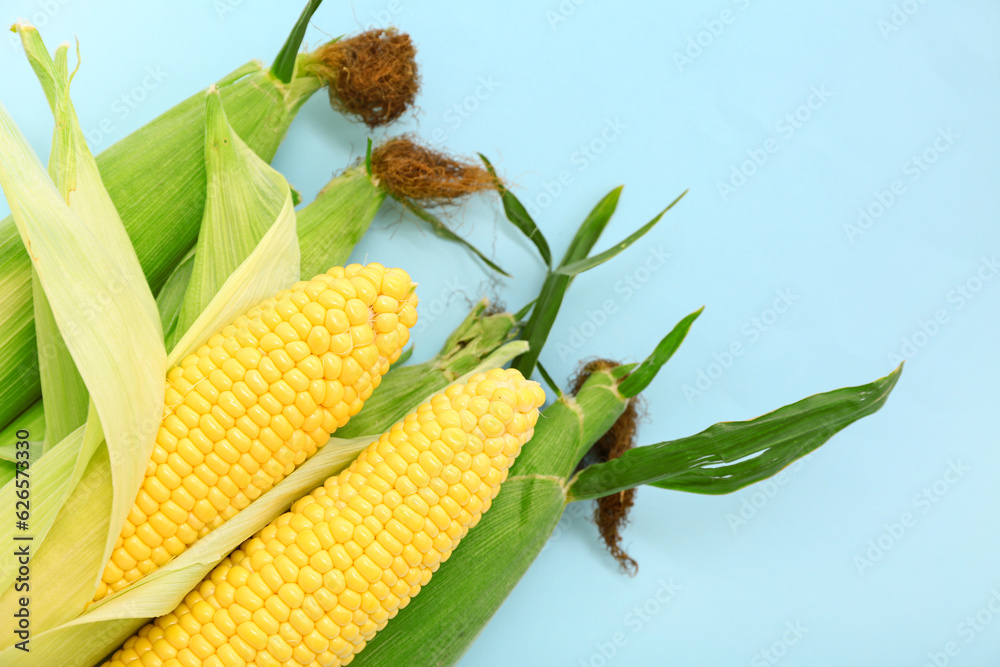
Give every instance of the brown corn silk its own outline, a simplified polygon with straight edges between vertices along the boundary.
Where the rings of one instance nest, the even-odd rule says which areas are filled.
[[[419,89],[419,80],[415,58],[416,50],[408,34],[392,30],[373,29],[364,32],[352,38],[333,42],[320,48],[305,67],[328,82],[331,105],[337,110],[356,115],[372,128],[387,124],[397,119],[410,107]]]
[[[410,136],[401,136],[389,140],[377,147],[371,154],[371,173],[392,197],[403,201],[414,200],[425,206],[442,205],[475,193],[496,189],[495,181],[487,171],[477,164],[436,151],[420,144]]]
[[[626,553],[621,545],[621,531],[628,523],[628,515],[634,503],[636,489],[632,488],[598,499],[593,516],[601,537],[610,553],[618,562],[623,571],[634,576],[638,570],[638,563]],[[637,426],[643,415],[642,406],[638,396],[628,400],[626,408],[606,433],[597,440],[590,452],[587,462],[600,463],[615,460],[635,446]],[[604,359],[596,359],[583,364],[572,380],[572,393],[576,394],[593,373],[610,370],[618,366],[617,362]]]

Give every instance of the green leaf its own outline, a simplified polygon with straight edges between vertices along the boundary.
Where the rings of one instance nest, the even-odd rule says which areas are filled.
[[[616,209],[623,186],[619,186],[607,194],[591,211],[580,226],[560,264],[560,268],[587,257],[608,224]]]
[[[54,408],[44,414],[45,424],[42,451],[48,446],[54,446],[85,422],[87,416],[89,397],[86,387],[59,329],[37,274],[32,271],[32,296],[35,320],[36,340],[38,348],[39,370],[43,399]]]
[[[551,251],[544,236],[521,202],[510,192],[499,178],[490,162],[483,154],[479,152],[479,156],[484,163],[486,168],[494,180],[495,187],[500,194],[506,217],[513,224],[530,240],[534,243],[547,267],[551,267],[552,263]]]
[[[642,484],[650,484],[663,488],[706,494],[730,493],[775,474],[791,463],[813,451],[846,426],[881,409],[903,370],[901,365],[893,373],[870,384],[818,394],[749,421],[719,423],[696,435],[631,450],[618,459],[586,468],[572,482],[570,492],[571,500],[583,500],[601,497]]]
[[[556,272],[563,275],[574,276],[602,264],[617,255],[647,233],[688,191],[686,190],[649,222],[621,242],[596,255],[567,264],[561,265]]]
[[[519,322],[523,321],[525,317],[527,317],[533,307],[537,303],[537,298],[529,302],[520,310],[514,315],[516,321]]]
[[[164,333],[165,340],[172,340],[178,321],[180,310],[182,306],[194,266],[195,248],[192,248],[181,260],[176,266],[157,296],[156,300]]]
[[[310,0],[300,16],[272,65],[271,72],[274,77],[286,84],[291,83],[294,72],[297,55],[305,33],[312,16],[323,0]]]
[[[634,397],[646,388],[655,377],[663,365],[669,360],[679,347],[685,338],[692,324],[703,311],[704,306],[681,320],[667,336],[663,338],[649,357],[637,367],[629,372],[628,377],[619,384],[619,390],[622,395],[628,398]]]
[[[573,278],[573,275],[564,275],[550,271],[547,275],[531,313],[531,317],[521,331],[520,336],[529,343],[529,351],[514,361],[513,366],[526,377],[530,377],[533,371],[557,316],[566,292]],[[620,186],[609,193],[596,205],[580,226],[561,263],[561,267],[586,258],[615,211],[622,187]]]
[[[471,251],[492,269],[507,277],[511,277],[511,275],[489,259],[482,253],[467,241],[457,235],[438,218],[414,202],[409,200],[400,199],[401,203],[409,210],[420,219],[430,224],[432,229],[439,237],[461,244]]]
[[[191,275],[179,313],[174,335],[168,342],[168,347],[174,344],[205,308],[231,274],[256,247],[290,199],[290,188],[285,178],[257,156],[235,133],[227,120],[217,88],[212,86],[206,96],[206,131],[205,156],[208,179],[208,192]]]

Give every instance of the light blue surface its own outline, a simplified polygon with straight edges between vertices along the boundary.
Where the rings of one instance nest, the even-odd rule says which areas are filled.
[[[641,565],[637,578],[623,577],[597,542],[587,506],[572,506],[553,540],[465,659],[462,666],[580,665],[985,666],[1000,660],[1000,485],[1000,451],[995,419],[1000,391],[1000,274],[979,283],[1000,251],[1000,75],[1000,6],[986,0],[811,3],[732,1],[685,3],[514,0],[501,3],[326,2],[306,36],[310,42],[390,19],[417,41],[423,82],[418,121],[391,128],[441,136],[455,153],[485,152],[529,203],[558,256],[587,210],[611,187],[627,184],[618,212],[598,250],[622,238],[689,186],[692,192],[655,230],[611,263],[576,280],[542,359],[555,378],[565,378],[583,356],[641,360],[675,321],[703,304],[707,306],[684,346],[645,394],[650,418],[640,432],[643,444],[688,435],[717,421],[749,418],[817,392],[871,381],[895,367],[894,354],[910,360],[885,409],[848,429],[780,479],[731,496],[706,497],[642,488],[624,544]],[[50,47],[78,36],[84,60],[73,90],[84,129],[109,119],[114,129],[95,143],[100,150],[250,58],[273,59],[301,4],[240,1],[101,3],[72,0],[5,1],[0,20],[34,19]],[[517,308],[533,296],[544,273],[531,248],[505,225],[492,201],[471,205],[455,222],[517,277],[498,285],[475,261],[418,228],[395,208],[382,216],[355,256],[405,266],[420,283],[422,305],[416,359],[429,357],[464,313],[463,298],[441,307],[456,287],[471,299],[489,291]],[[335,171],[363,152],[366,131],[335,116],[319,94],[304,109],[274,163],[309,200]],[[0,39],[1,98],[40,154],[47,155],[52,123],[41,92],[12,37]],[[862,207],[876,213],[897,180],[895,200],[864,229],[851,230]],[[619,312],[596,331],[584,323],[608,299]],[[754,173],[723,196],[719,188],[744,166]],[[737,341],[745,351],[726,368],[712,366]],[[670,258],[651,273],[642,267],[660,251]],[[792,304],[779,314],[768,311],[782,292]],[[922,170],[913,160],[925,152],[935,161]],[[121,95],[144,98],[123,106]]]

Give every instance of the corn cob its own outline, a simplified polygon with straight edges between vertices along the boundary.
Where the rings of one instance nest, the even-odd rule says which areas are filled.
[[[431,578],[461,540],[489,508],[522,446],[531,437],[545,393],[537,383],[527,381],[515,370],[496,369],[434,396],[364,450],[352,465],[303,498],[224,560],[174,611],[141,628],[106,664],[112,667],[193,667],[312,665],[345,666]]]
[[[406,343],[417,315],[413,284],[406,272],[374,264],[337,267],[280,293],[247,312],[167,373],[165,412],[141,488],[104,571],[94,600],[100,600],[169,561],[280,481],[328,441],[330,434],[356,415]]]

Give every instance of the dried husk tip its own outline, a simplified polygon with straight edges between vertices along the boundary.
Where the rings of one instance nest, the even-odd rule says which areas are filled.
[[[610,553],[618,562],[623,572],[635,577],[638,571],[638,563],[626,553],[621,545],[621,532],[628,523],[629,512],[634,503],[636,488],[630,488],[596,500],[594,519],[601,537]],[[624,411],[605,434],[595,443],[585,459],[586,464],[603,463],[617,459],[635,446],[638,422],[643,418],[641,399],[637,396],[629,399]],[[596,359],[583,364],[571,381],[572,393],[576,394],[591,375],[597,372],[608,371],[621,365],[616,362],[605,359]]]
[[[353,36],[331,42],[314,51],[305,63],[306,70],[324,80],[328,88],[331,105],[339,111],[350,113],[358,117],[371,129],[391,123],[404,114],[414,101],[420,84],[415,58],[416,50],[409,36],[393,29],[371,29]]]
[[[392,197],[405,202],[412,200],[425,207],[446,204],[475,193],[490,190],[496,191],[497,183],[487,171],[477,163],[457,158],[421,145],[411,137],[405,135],[390,139],[371,151],[371,174]]]

